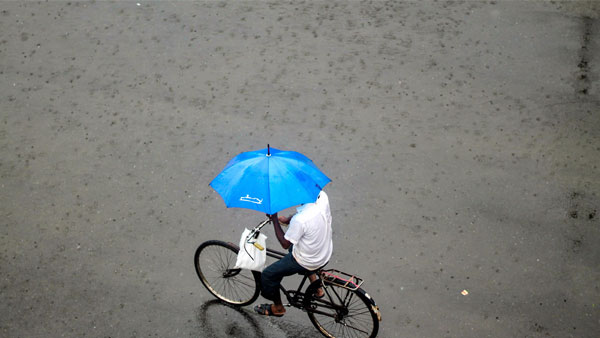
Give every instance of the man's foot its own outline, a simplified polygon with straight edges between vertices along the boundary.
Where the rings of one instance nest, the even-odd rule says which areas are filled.
[[[262,304],[254,307],[255,312],[256,312],[261,315],[269,316],[282,317],[285,313],[285,309],[274,309],[277,307],[273,304]]]

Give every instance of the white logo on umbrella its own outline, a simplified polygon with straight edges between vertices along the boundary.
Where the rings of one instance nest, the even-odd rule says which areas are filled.
[[[254,198],[256,197],[250,197],[248,194],[244,197],[240,197],[240,201],[250,202],[251,203],[258,204],[262,204],[263,199]]]

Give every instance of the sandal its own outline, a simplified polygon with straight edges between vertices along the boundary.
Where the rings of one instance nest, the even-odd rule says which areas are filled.
[[[261,315],[268,316],[281,317],[285,314],[277,314],[273,313],[271,308],[271,304],[262,304],[254,307],[254,311]]]

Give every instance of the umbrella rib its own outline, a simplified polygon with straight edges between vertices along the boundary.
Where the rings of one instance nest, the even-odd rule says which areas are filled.
[[[309,191],[307,186],[302,186],[302,190],[303,189],[305,194],[308,195],[310,195]],[[289,166],[285,166],[284,168],[286,172],[286,174],[291,175],[293,175],[288,168],[289,168]],[[301,173],[307,176],[312,182],[312,178],[309,176],[303,171],[298,171]],[[285,161],[286,162],[291,163],[289,164],[294,163],[295,165],[295,161],[290,160],[286,158]],[[315,202],[313,201],[306,201],[309,202]],[[316,200],[316,197],[315,198]]]

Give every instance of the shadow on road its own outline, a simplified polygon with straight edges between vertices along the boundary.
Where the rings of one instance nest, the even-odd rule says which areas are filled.
[[[249,337],[264,338],[266,337],[261,328],[258,324],[255,318],[250,315],[246,309],[229,305],[218,300],[210,300],[197,309],[197,316],[202,332],[201,336],[214,337],[214,338],[221,337]]]
[[[197,309],[197,317],[199,328],[197,334],[202,337],[218,338],[225,337],[232,338],[236,337],[259,338],[281,337],[292,338],[306,337],[306,331],[310,332],[314,331],[315,336],[319,334],[312,326],[305,326],[287,319],[281,318],[268,318],[259,316],[253,313],[249,308],[237,307],[227,304],[215,299],[206,302]]]

